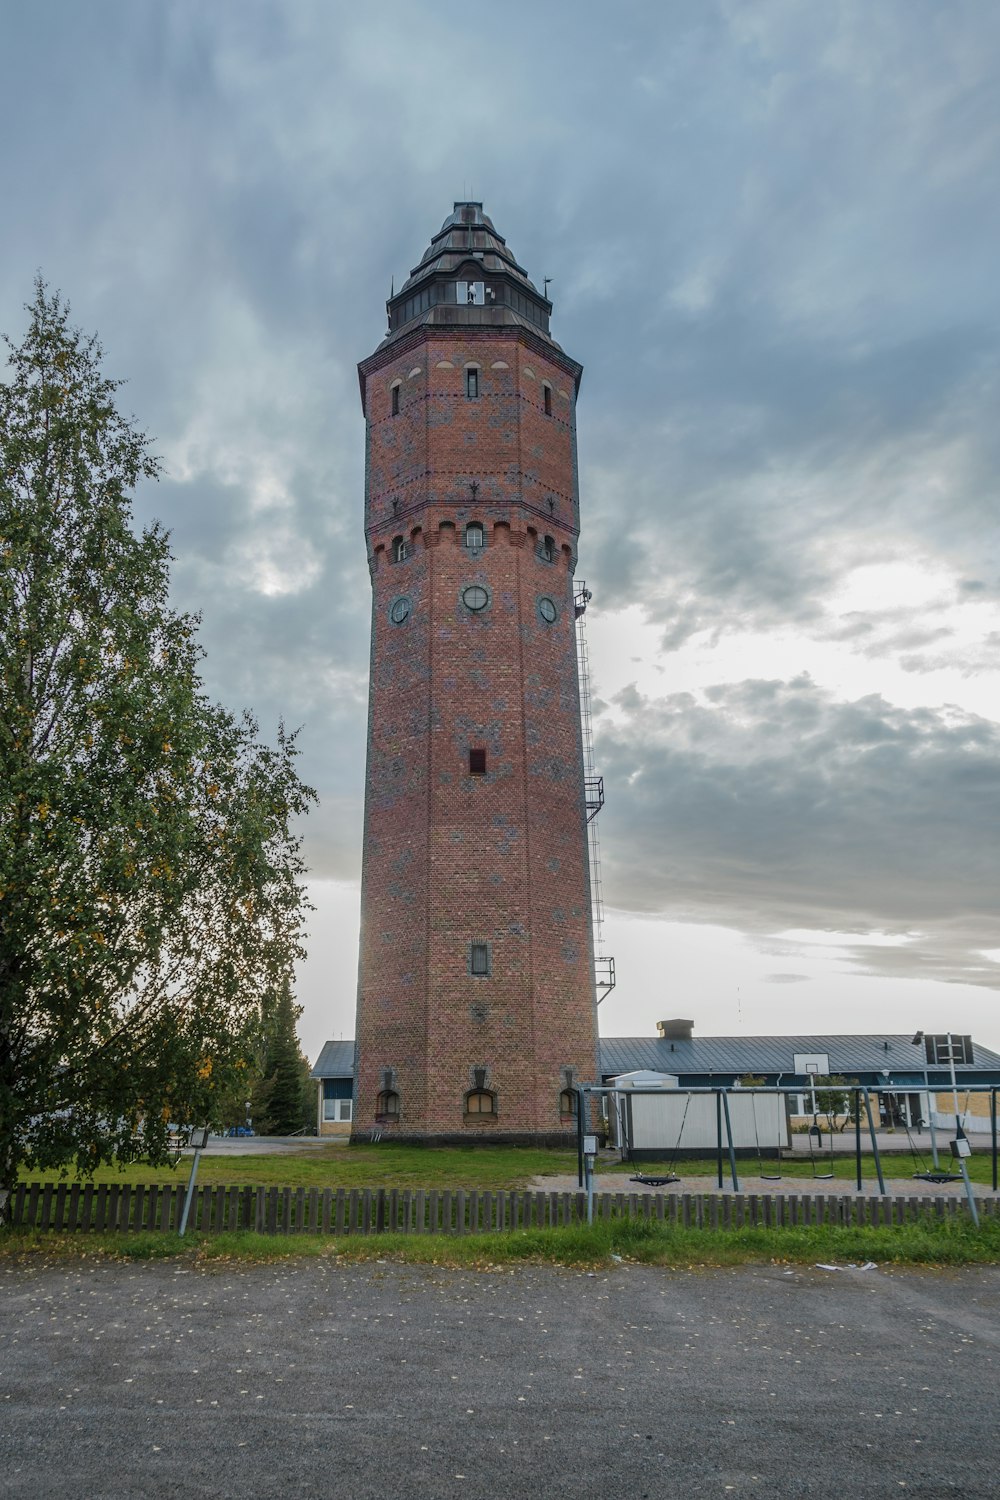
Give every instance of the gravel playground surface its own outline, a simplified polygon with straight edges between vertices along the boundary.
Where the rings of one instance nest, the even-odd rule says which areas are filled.
[[[822,1179],[805,1176],[786,1176],[778,1180],[765,1179],[757,1175],[744,1174],[738,1166],[737,1172],[741,1193],[777,1195],[857,1195],[855,1178]],[[594,1193],[641,1193],[670,1194],[719,1192],[717,1175],[713,1171],[711,1175],[683,1176],[679,1182],[661,1186],[632,1182],[630,1173],[606,1173],[594,1175]],[[887,1195],[932,1197],[952,1195],[966,1198],[962,1181],[939,1185],[916,1179],[909,1175],[892,1175],[887,1165],[884,1170]],[[578,1191],[578,1178],[574,1174],[562,1176],[541,1176],[533,1179],[530,1185],[533,1189],[552,1191]],[[880,1195],[877,1177],[867,1175],[867,1164],[862,1192],[867,1196]],[[976,1197],[993,1197],[991,1188],[987,1184],[973,1183]],[[733,1190],[727,1174],[721,1192],[730,1194]],[[655,1176],[656,1168],[649,1167],[648,1173]]]
[[[995,1497],[999,1451],[995,1416],[1000,1330],[1000,1267],[951,1271],[758,1267],[677,1271],[626,1265],[596,1272],[527,1266],[473,1272],[392,1264],[292,1260],[270,1265],[87,1261],[49,1263],[33,1258],[0,1265],[0,1462],[6,1497],[125,1500],[171,1496],[327,1496],[561,1500],[748,1495]]]

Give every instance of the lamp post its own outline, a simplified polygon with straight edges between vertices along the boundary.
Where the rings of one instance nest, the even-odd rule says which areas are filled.
[[[933,1103],[931,1095],[926,1055],[923,1070],[928,1112],[928,1121],[931,1139],[932,1157],[933,1166],[936,1171],[940,1170],[940,1165],[937,1146]],[[913,1038],[913,1045],[920,1046],[924,1041],[924,1035],[923,1031],[918,1031]]]

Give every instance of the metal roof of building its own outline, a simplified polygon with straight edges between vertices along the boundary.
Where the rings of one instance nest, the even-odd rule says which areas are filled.
[[[329,1041],[325,1043],[310,1075],[314,1079],[334,1077],[352,1077],[354,1072],[355,1041],[351,1039],[346,1041]]]
[[[686,1040],[655,1037],[605,1038],[600,1041],[601,1078],[642,1070],[679,1075],[683,1079],[744,1074],[802,1076],[794,1074],[795,1053],[827,1053],[832,1074],[850,1077],[861,1075],[923,1075],[925,1064],[924,1048],[913,1046],[910,1035],[880,1033],[869,1035],[832,1035],[701,1037]],[[353,1076],[355,1043],[348,1041],[327,1041],[310,1073],[313,1079]],[[1000,1055],[974,1041],[974,1064],[955,1064],[958,1080],[1000,1083]],[[937,1087],[948,1070],[938,1065],[930,1067]],[[995,1078],[979,1078],[984,1074],[994,1074]]]
[[[658,1037],[604,1038],[600,1043],[602,1078],[643,1069],[682,1075],[794,1074],[794,1054],[827,1053],[832,1074],[844,1075],[893,1073],[922,1074],[925,1066],[925,1050],[912,1044],[912,1035],[880,1034],[865,1035],[830,1035],[699,1037],[678,1040]],[[956,1064],[956,1076],[966,1079],[983,1071],[1000,1072],[1000,1056],[974,1041],[974,1065]],[[937,1078],[943,1070],[936,1064],[932,1070]]]

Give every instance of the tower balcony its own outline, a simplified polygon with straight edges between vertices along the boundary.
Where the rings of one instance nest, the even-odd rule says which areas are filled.
[[[605,802],[603,782],[603,776],[585,777],[585,798],[588,824],[603,808]]]
[[[597,994],[597,1004],[599,1005],[615,987],[616,983],[615,968],[615,958],[609,955],[595,956],[595,983]]]

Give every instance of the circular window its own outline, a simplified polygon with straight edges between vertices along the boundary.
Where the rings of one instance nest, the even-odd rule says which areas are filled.
[[[547,623],[551,624],[557,619],[558,613],[557,607],[553,599],[547,596],[542,596],[538,602],[538,612],[542,620]]]
[[[411,602],[407,596],[399,596],[392,601],[389,607],[388,614],[389,620],[396,625],[400,625],[406,621],[412,610]]]
[[[484,586],[476,584],[464,588],[461,597],[464,604],[471,612],[478,612],[486,608],[489,603],[489,592]]]

